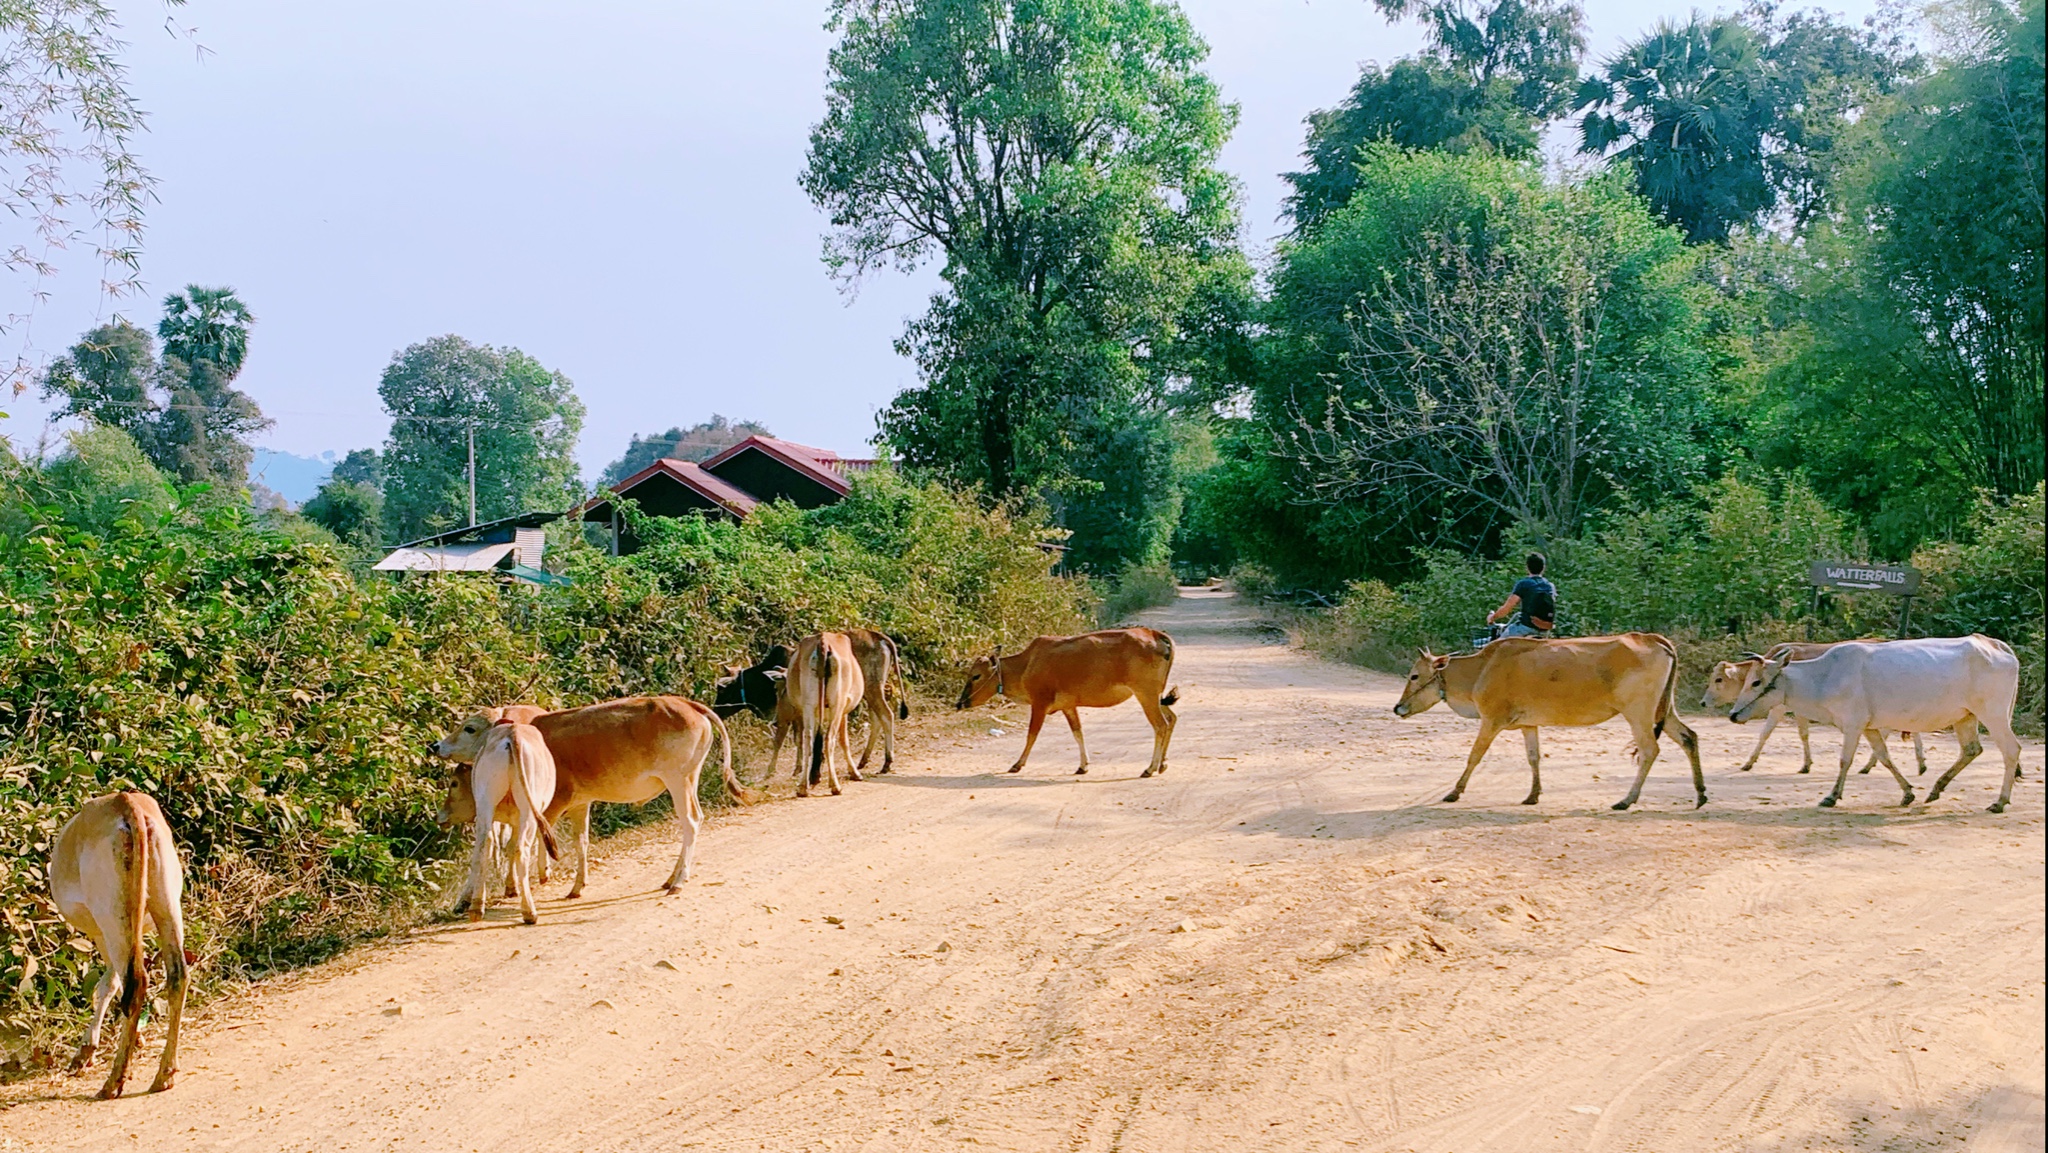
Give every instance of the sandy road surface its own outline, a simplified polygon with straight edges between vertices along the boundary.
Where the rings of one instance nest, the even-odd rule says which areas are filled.
[[[1473,727],[1440,709],[1408,723],[1391,717],[1395,680],[1301,657],[1260,632],[1234,601],[1204,596],[1157,615],[1179,638],[1180,728],[1167,776],[1138,781],[1151,739],[1135,707],[1087,715],[1094,771],[1077,780],[1064,726],[1051,725],[1024,777],[1001,776],[1021,738],[1013,722],[833,798],[784,802],[719,818],[706,830],[697,878],[674,898],[650,894],[671,860],[667,841],[602,861],[586,900],[545,902],[543,925],[448,925],[213,1014],[193,1032],[175,1091],[102,1105],[83,1101],[97,1077],[18,1088],[0,1119],[0,1150],[926,1150],[1805,1150],[2040,1149],[2042,1142],[2044,959],[2041,748],[2031,741],[2013,810],[1993,817],[1994,771],[1972,769],[1934,810],[1886,808],[1896,791],[1876,776],[1853,778],[1845,809],[1815,810],[1823,779],[1796,775],[1796,742],[1788,732],[1756,773],[1735,773],[1752,731],[1701,718],[1713,804],[1695,814],[1681,756],[1669,745],[1638,811],[1605,810],[1625,789],[1624,728],[1548,732],[1545,797],[1527,810],[1520,742],[1501,741],[1459,806],[1434,804],[1455,775]]]

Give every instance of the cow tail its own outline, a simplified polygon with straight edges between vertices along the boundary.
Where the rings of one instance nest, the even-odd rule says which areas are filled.
[[[1675,685],[1679,669],[1679,661],[1675,644],[1666,637],[1658,636],[1657,640],[1671,661],[1666,681],[1657,704],[1653,729],[1653,737],[1661,737],[1667,721],[1675,709]]]
[[[516,803],[524,809],[534,814],[539,834],[549,858],[558,861],[561,857],[557,835],[545,813],[545,808],[532,793],[529,785],[524,742],[513,736],[508,735],[511,745],[510,767],[512,771],[512,784]]]
[[[149,874],[149,843],[152,830],[135,792],[124,791],[119,794],[128,828],[126,860],[122,878],[128,923],[126,927],[130,951],[127,970],[122,976],[122,996],[119,1007],[124,1019],[137,1015],[147,1003],[148,990],[143,928],[147,912],[147,889]]]
[[[831,650],[821,642],[813,655],[813,672],[817,687],[817,698],[814,704],[811,763],[809,773],[810,782],[814,785],[819,782],[826,748],[826,730],[832,726],[826,709],[829,696],[829,683],[835,668],[835,657]]]
[[[722,779],[729,799],[740,805],[751,805],[761,800],[761,794],[744,786],[734,772],[732,742],[728,730],[714,710],[697,702],[691,701],[692,705],[702,714],[712,727],[721,745],[721,769]]]
[[[898,720],[908,720],[910,713],[905,668],[897,641],[885,634],[884,638],[891,661],[892,675],[899,697],[897,712]]]
[[[1169,679],[1174,657],[1174,647],[1171,637],[1163,633],[1158,633],[1158,645],[1165,660],[1165,674],[1161,679]],[[1171,687],[1159,701],[1160,707],[1169,708],[1179,701],[1178,685]]]

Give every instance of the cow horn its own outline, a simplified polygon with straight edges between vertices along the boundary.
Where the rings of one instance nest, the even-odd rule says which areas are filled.
[[[1745,650],[1739,653],[1739,659],[1748,660],[1764,661],[1768,659],[1761,654],[1752,651]]]

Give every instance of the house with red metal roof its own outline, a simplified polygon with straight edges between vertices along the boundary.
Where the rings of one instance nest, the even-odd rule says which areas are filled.
[[[700,464],[664,458],[619,482],[611,491],[633,500],[643,514],[672,517],[694,514],[718,518],[745,519],[757,505],[783,499],[805,510],[835,503],[850,492],[849,478],[877,465],[875,459],[839,457],[836,453],[773,437],[753,435]],[[578,510],[584,522],[608,525],[615,555],[631,554],[640,544],[624,527],[610,500],[597,498]]]

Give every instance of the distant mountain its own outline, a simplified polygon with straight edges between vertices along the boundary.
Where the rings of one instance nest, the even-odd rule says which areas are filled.
[[[328,478],[335,464],[335,454],[329,451],[318,458],[304,456],[257,447],[248,473],[252,481],[260,483],[297,505],[309,500]]]

